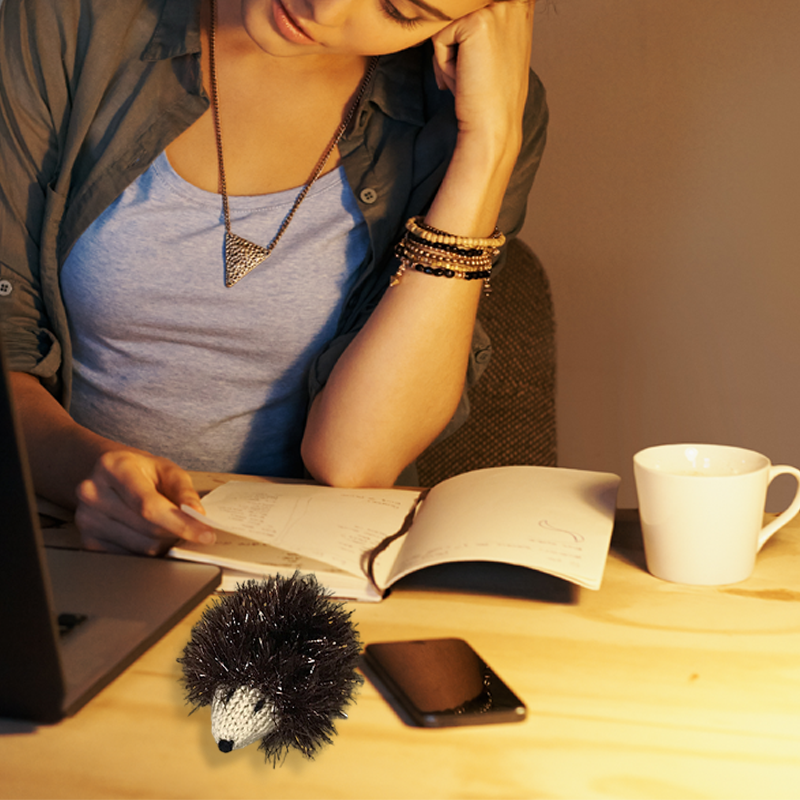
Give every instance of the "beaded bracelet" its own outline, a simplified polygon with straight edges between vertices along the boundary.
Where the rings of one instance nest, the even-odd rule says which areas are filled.
[[[435,248],[420,248],[401,241],[395,250],[400,260],[400,265],[389,284],[393,287],[399,284],[403,275],[407,269],[413,269],[420,272],[438,277],[457,278],[469,280],[481,278],[484,282],[484,290],[487,295],[490,291],[489,279],[491,275],[492,263],[488,256],[476,257],[460,257],[455,254],[439,251]]]
[[[405,241],[423,246],[433,246],[438,249],[453,253],[470,256],[477,256],[486,254],[489,251],[485,248],[462,248],[455,245],[450,245],[438,243],[434,245],[430,242],[407,231],[404,237]]]
[[[408,260],[403,260],[398,269],[390,281],[390,286],[395,286],[400,283],[402,276],[408,268],[419,272],[439,277],[454,278],[468,280],[480,279],[484,281],[484,289],[487,295],[490,291],[490,285],[489,281],[491,274],[491,270],[463,270],[452,267],[435,267]]]
[[[465,269],[479,270],[492,269],[492,259],[486,252],[475,256],[443,251],[436,246],[418,244],[403,240],[395,249],[397,255],[401,258],[406,258],[435,263],[452,264]]]
[[[491,237],[487,238],[471,238],[452,235],[426,224],[421,216],[409,218],[406,224],[406,229],[416,236],[434,244],[453,245],[461,249],[477,248],[486,249],[499,249],[505,242],[505,235],[496,228]]]

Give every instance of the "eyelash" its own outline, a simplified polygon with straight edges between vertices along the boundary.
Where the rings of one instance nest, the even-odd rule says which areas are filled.
[[[386,17],[402,26],[402,27],[410,29],[419,25],[421,20],[417,18],[411,19],[402,16],[398,10],[387,0],[380,0],[380,6],[381,10]]]

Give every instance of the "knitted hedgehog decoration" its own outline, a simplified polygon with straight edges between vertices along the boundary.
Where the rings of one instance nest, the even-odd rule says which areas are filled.
[[[311,759],[321,745],[331,743],[335,729],[334,720],[347,718],[344,711],[363,679],[355,670],[361,650],[358,634],[342,604],[332,601],[313,575],[287,577],[276,576],[263,581],[252,580],[238,586],[237,592],[219,598],[204,613],[194,630],[181,658],[188,701],[196,707],[211,705],[211,729],[220,751],[229,752],[261,739],[260,749],[275,766],[293,746]]]

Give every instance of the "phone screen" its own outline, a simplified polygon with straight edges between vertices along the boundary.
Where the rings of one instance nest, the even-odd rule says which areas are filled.
[[[526,717],[525,705],[463,638],[440,639],[376,643],[366,646],[364,654],[365,671],[368,677],[407,714],[413,724],[426,727],[439,727],[521,721]]]

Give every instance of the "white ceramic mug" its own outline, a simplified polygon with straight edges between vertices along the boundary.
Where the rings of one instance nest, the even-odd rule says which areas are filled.
[[[657,577],[679,583],[701,585],[719,585],[739,582],[749,577],[754,567],[756,555],[770,537],[800,511],[800,470],[786,465],[772,466],[768,458],[754,451],[735,447],[699,444],[676,444],[647,448],[634,455],[634,472],[648,570]],[[763,520],[768,486],[775,477],[784,473],[793,474],[799,485],[793,501],[782,514],[765,526]]]

